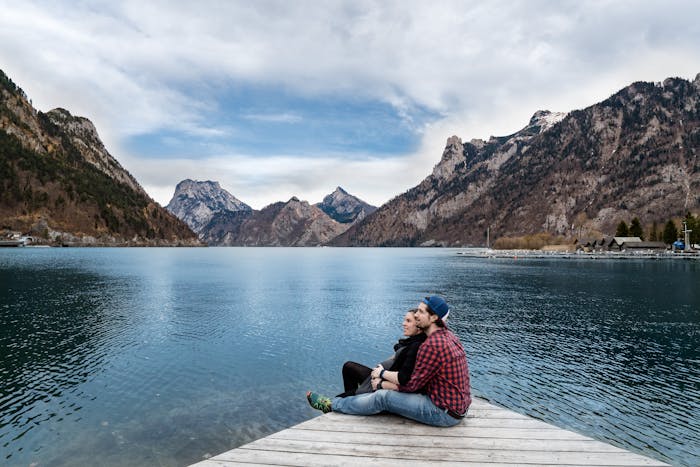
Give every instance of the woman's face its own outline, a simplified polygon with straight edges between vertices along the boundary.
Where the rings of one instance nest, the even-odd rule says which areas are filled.
[[[414,312],[410,311],[405,314],[403,323],[403,327],[404,335],[408,337],[416,335],[423,331],[417,327]]]

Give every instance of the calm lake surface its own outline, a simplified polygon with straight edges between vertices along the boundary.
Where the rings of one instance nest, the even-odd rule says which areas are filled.
[[[226,248],[174,249],[0,249],[0,464],[13,466],[120,465],[187,465],[319,415],[307,406],[304,392],[309,389],[332,395],[342,391],[340,368],[345,359],[373,364],[387,357],[400,333],[403,314],[427,293],[442,293],[452,306],[449,325],[460,336],[469,357],[473,393],[505,407],[676,465],[699,465],[700,453],[700,262],[663,260],[527,260],[466,258],[444,249]]]

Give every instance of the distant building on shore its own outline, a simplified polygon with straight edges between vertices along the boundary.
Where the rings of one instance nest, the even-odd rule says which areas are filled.
[[[605,237],[601,238],[589,238],[577,240],[576,245],[576,249],[588,252],[617,251],[663,251],[667,249],[667,245],[663,242],[655,241],[643,241],[638,237]]]
[[[613,238],[609,245],[607,249],[613,251],[623,251],[623,245],[627,245],[628,247],[633,244],[637,243],[642,243],[641,237],[613,237]]]
[[[651,250],[660,251],[664,251],[667,249],[667,245],[663,242],[659,241],[636,241],[634,242],[624,242],[621,246],[620,250],[633,251],[647,251]]]

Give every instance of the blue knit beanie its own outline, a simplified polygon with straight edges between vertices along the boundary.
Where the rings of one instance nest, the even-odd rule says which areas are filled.
[[[449,307],[445,300],[438,296],[430,296],[424,298],[423,301],[429,308],[432,312],[436,314],[442,321],[446,320],[449,314]]]

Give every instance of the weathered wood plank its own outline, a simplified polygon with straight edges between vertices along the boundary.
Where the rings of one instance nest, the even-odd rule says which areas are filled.
[[[470,410],[465,418],[468,419],[504,419],[511,420],[515,419],[524,420],[537,420],[535,418],[502,409],[489,409],[487,410]],[[380,419],[380,421],[383,414],[378,415],[364,416],[354,416],[368,421]],[[343,417],[343,414],[333,412],[326,414],[326,418]]]
[[[490,404],[475,398],[467,418],[459,425],[449,428],[430,427],[393,415],[354,416],[332,413],[317,417],[197,464],[198,467],[253,465],[292,465],[296,466],[389,464],[393,465],[422,466],[428,463],[461,466],[473,465],[504,466],[562,465],[569,466],[656,466],[665,464],[553,426],[541,421]]]
[[[535,418],[502,409],[474,410],[470,410],[465,418],[470,419],[500,419],[511,420],[515,419],[522,420],[537,420]],[[363,420],[375,420],[382,415],[372,415],[370,416],[354,416],[360,418]],[[337,416],[342,416],[342,414],[338,414],[334,412],[325,415],[330,418]]]
[[[576,440],[587,439],[584,436],[571,432],[552,427],[546,428],[507,428],[473,427],[464,424],[449,428],[438,429],[417,424],[395,425],[388,423],[381,425],[362,424],[350,422],[336,423],[320,420],[317,424],[311,425],[298,426],[294,428],[324,431],[337,431],[351,433],[373,433],[377,435],[388,434],[403,434],[448,437],[472,437],[530,439],[561,439]]]
[[[194,467],[232,467],[269,465],[306,467],[358,467],[366,465],[386,465],[406,467],[426,467],[426,461],[395,459],[391,460],[365,457],[336,456],[319,454],[315,455],[292,453],[286,453],[283,457],[274,452],[264,452],[242,449],[236,460],[226,460],[210,459],[191,466]],[[473,466],[504,467],[533,467],[533,464],[491,463],[485,464],[481,462],[468,462],[464,461],[454,462],[436,461],[432,463],[445,467],[468,467]],[[589,467],[572,465],[566,467]]]
[[[556,428],[551,425],[533,418],[505,418],[467,417],[462,424],[471,427],[498,428],[504,428],[551,429]],[[386,424],[406,426],[415,424],[408,420],[402,419],[395,420],[394,417],[390,418],[365,417],[361,420],[363,424],[378,425]],[[445,428],[432,427],[421,425],[416,426],[426,428],[426,432],[437,433],[443,432]],[[351,420],[356,422],[355,417]]]
[[[487,409],[504,410],[503,408],[496,405],[492,404],[487,401],[483,399],[477,398],[473,398],[469,409]]]
[[[485,462],[516,463],[544,465],[562,465],[581,464],[595,466],[641,466],[660,465],[657,461],[632,455],[626,452],[610,452],[606,453],[588,452],[519,451],[508,451],[454,448],[450,449],[430,447],[422,447],[418,449],[407,449],[403,446],[358,445],[346,443],[312,442],[263,438],[246,445],[246,449],[268,452],[291,453],[319,454],[339,456],[364,457],[389,460],[399,459],[408,460],[421,460],[425,462],[445,461],[452,462],[466,461],[471,462]],[[220,459],[236,459],[236,450],[230,452],[231,458],[228,453],[216,457]]]
[[[470,409],[467,415],[467,418],[489,418],[512,419],[527,419],[531,418],[529,416],[501,409],[497,410],[485,409]]]
[[[486,449],[534,451],[550,450],[560,452],[575,452],[579,451],[594,452],[628,452],[619,448],[590,439],[576,440],[529,439],[454,437],[445,438],[439,437],[427,437],[423,435],[385,434],[378,438],[376,434],[307,430],[299,430],[292,428],[271,435],[267,438],[287,440],[361,444],[374,444],[384,446],[403,446],[407,448],[434,447],[449,449],[456,448],[471,449]]]

